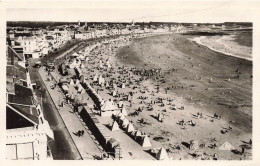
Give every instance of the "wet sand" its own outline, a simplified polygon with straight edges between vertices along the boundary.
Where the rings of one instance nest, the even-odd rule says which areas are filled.
[[[191,40],[196,42],[199,44],[207,47],[214,51],[222,53],[228,55],[244,59],[252,61],[252,47],[244,46],[240,45],[236,42],[235,41],[236,36],[234,35],[226,35],[222,36],[203,36],[192,38],[191,39]]]

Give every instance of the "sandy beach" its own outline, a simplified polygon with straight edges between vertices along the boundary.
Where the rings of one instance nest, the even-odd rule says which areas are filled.
[[[149,137],[152,147],[146,151],[149,153],[154,148],[165,148],[169,157],[174,160],[187,159],[193,159],[212,160],[216,154],[220,160],[227,160],[252,159],[251,149],[247,149],[246,153],[240,156],[241,147],[247,145],[252,136],[252,61],[247,60],[219,53],[188,39],[191,37],[178,34],[169,34],[130,40],[120,39],[111,40],[102,43],[98,42],[94,46],[90,45],[87,54],[87,61],[83,61],[84,67],[80,69],[84,74],[88,83],[96,90],[103,101],[111,100],[118,104],[122,102],[127,112],[126,118],[132,123],[135,129],[144,133]],[[99,121],[105,126],[109,126],[113,123],[113,119],[109,117],[98,117]],[[232,150],[219,150],[220,147],[227,142],[235,149]],[[201,147],[197,149],[190,149],[190,141],[196,141]],[[124,142],[124,148],[130,150],[131,148],[131,143]],[[131,101],[126,100],[126,96],[130,93],[134,93]],[[94,106],[92,101],[90,106],[94,112],[100,112]],[[100,78],[104,79],[104,84],[99,84]],[[136,159],[128,155],[130,153],[125,153],[129,158]],[[73,73],[74,69],[72,68],[69,73]],[[162,120],[158,119],[159,113]],[[196,157],[193,154],[201,154]],[[140,155],[146,156],[142,152]],[[69,78],[73,75],[69,74]]]
[[[88,68],[83,70],[90,75],[89,81],[94,84],[93,89],[99,89],[99,94],[105,101],[109,99],[120,101],[123,97],[112,97],[113,89],[109,90],[102,88],[93,81],[93,77],[102,75],[107,82],[113,79],[117,82],[119,88],[122,82],[126,81],[126,89],[117,88],[117,94],[127,94],[132,91],[134,94],[132,102],[124,101],[124,103],[127,107],[128,114],[127,118],[133,123],[134,127],[147,134],[154,148],[164,147],[168,151],[168,155],[173,159],[191,159],[194,151],[189,149],[188,146],[191,140],[197,140],[202,144],[206,144],[207,147],[199,151],[204,154],[205,159],[209,158],[215,153],[222,159],[250,159],[250,149],[248,154],[244,156],[238,155],[230,151],[222,151],[210,147],[217,139],[217,146],[220,146],[227,141],[239,150],[241,145],[252,137],[252,90],[252,78],[250,77],[252,73],[252,62],[221,54],[201,46],[180,35],[173,34],[139,39],[135,39],[132,43],[112,44],[100,45],[90,53],[90,60],[84,65]],[[130,71],[144,70],[156,69],[161,69],[160,75],[148,76],[137,75]],[[109,59],[112,69],[108,70],[103,67],[104,61]],[[189,125],[183,126],[178,123],[183,120],[185,123],[191,121],[197,125],[195,127]],[[225,134],[220,132],[226,129],[231,125],[233,130]],[[163,122],[159,122],[157,118],[159,113],[163,114],[164,118]],[[137,116],[133,115],[140,107],[143,111]],[[214,113],[221,115],[221,119],[214,119]],[[197,113],[202,113],[202,117],[198,118]],[[143,118],[147,123],[139,123]],[[175,149],[176,146],[181,146],[180,150]],[[113,123],[111,118],[109,124]],[[157,91],[158,84],[160,89]],[[235,77],[239,74],[239,78]],[[174,106],[176,110],[172,109]]]

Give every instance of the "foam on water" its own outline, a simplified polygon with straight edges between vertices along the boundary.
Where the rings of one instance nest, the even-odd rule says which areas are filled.
[[[229,53],[222,50],[225,49],[232,49],[232,46],[229,46],[222,41],[227,40],[232,41],[232,44],[233,44],[237,47],[240,47],[240,49],[244,49],[253,50],[250,48],[245,46],[241,46],[233,41],[232,40],[233,36],[223,36],[213,42],[220,44],[226,48],[220,48],[218,49],[212,46],[210,41],[208,42],[204,40],[208,40],[205,38],[213,38],[211,37],[201,36],[199,37],[190,38],[191,41],[195,41],[198,44],[205,46],[214,51],[227,55],[240,58],[242,59],[246,59],[247,60],[252,61],[252,54],[248,54],[240,52],[239,54],[235,53]],[[214,35],[213,37],[215,37]],[[233,49],[232,51],[234,51]]]

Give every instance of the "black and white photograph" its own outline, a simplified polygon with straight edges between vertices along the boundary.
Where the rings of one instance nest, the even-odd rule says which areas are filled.
[[[4,160],[141,160],[149,161],[158,160],[170,161],[185,160],[251,161],[258,160],[254,151],[260,143],[258,137],[253,135],[259,134],[259,126],[257,108],[253,113],[253,102],[257,105],[258,98],[253,99],[256,87],[253,83],[258,72],[253,71],[253,62],[256,57],[254,36],[259,30],[256,12],[260,2],[230,1],[185,2],[177,1],[128,1],[124,2],[114,1],[82,2],[64,1],[43,1],[33,3],[28,6],[25,4],[12,6],[10,1],[6,6],[4,18],[5,32],[3,47],[6,57],[2,56],[2,65],[6,72],[2,73],[5,85],[6,104],[3,115],[5,121],[4,152]],[[253,119],[258,125],[253,127]]]

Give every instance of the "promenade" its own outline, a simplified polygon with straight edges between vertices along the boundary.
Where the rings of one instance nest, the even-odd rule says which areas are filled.
[[[38,72],[42,79],[55,105],[69,132],[81,156],[82,157],[78,159],[94,159],[94,157],[99,156],[102,154],[102,148],[99,146],[97,140],[96,142],[94,137],[89,134],[89,130],[87,128],[77,115],[76,115],[71,107],[72,106],[67,105],[67,104],[62,107],[59,106],[59,104],[63,99],[63,94],[61,93],[59,88],[57,86],[55,89],[51,89],[52,81],[47,81],[48,76],[47,72],[44,71],[44,68],[40,68]],[[83,130],[85,134],[84,135],[80,137],[76,134],[79,130]]]

